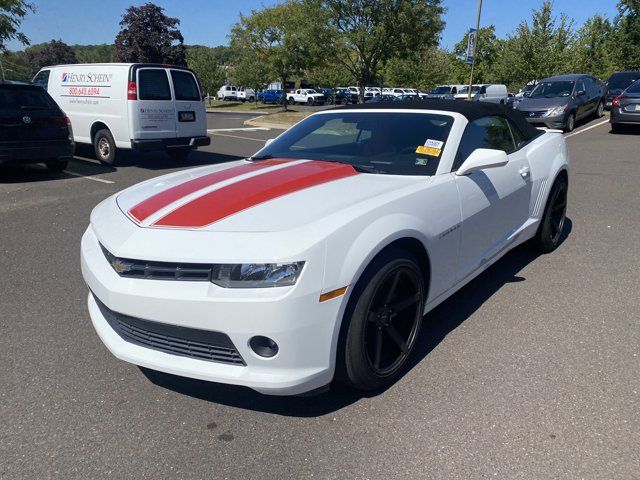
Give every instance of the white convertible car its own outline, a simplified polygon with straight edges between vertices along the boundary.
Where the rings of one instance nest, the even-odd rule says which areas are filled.
[[[152,369],[210,381],[241,385],[269,394],[298,394],[324,388],[335,378],[359,389],[372,390],[387,386],[401,375],[416,343],[422,317],[513,248],[526,241],[545,253],[554,250],[561,238],[566,211],[569,159],[562,134],[532,128],[517,111],[492,104],[445,101],[367,104],[319,112],[298,123],[247,160],[187,170],[152,179],[107,198],[94,209],[81,245],[82,271],[89,288],[88,304],[91,320],[102,341],[117,358]]]

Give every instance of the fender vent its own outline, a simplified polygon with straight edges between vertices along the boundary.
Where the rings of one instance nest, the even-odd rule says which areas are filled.
[[[533,212],[533,218],[538,217],[545,195],[547,183],[548,183],[548,179],[546,179],[542,181],[536,201]]]

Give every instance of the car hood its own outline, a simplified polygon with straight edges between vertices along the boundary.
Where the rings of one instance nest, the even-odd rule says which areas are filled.
[[[426,177],[359,173],[349,165],[328,162],[284,159],[272,159],[250,162],[245,160],[222,165],[210,166],[171,174],[136,185],[120,193],[116,199],[118,207],[127,218],[140,228],[201,231],[232,232],[285,232],[320,224],[329,217],[339,215],[351,209],[366,208],[367,202],[374,198],[378,201],[387,194],[390,199],[397,197],[400,191],[426,181]]]
[[[518,103],[517,107],[519,110],[528,111],[533,111],[544,110],[567,104],[571,101],[571,97],[538,98],[531,98],[525,97]]]

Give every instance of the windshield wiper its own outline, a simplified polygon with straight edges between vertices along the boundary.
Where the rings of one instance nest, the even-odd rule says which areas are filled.
[[[274,156],[270,154],[264,154],[266,155],[256,156],[252,156],[248,158],[251,160],[263,160],[270,159],[274,158]]]
[[[383,174],[388,173],[384,171],[372,166],[366,165],[350,164],[356,171],[361,172],[368,173]]]

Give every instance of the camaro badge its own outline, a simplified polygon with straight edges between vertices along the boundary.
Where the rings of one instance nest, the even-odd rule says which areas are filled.
[[[123,261],[119,259],[115,259],[110,262],[114,270],[119,274],[131,271],[133,265],[132,263],[124,262]]]

